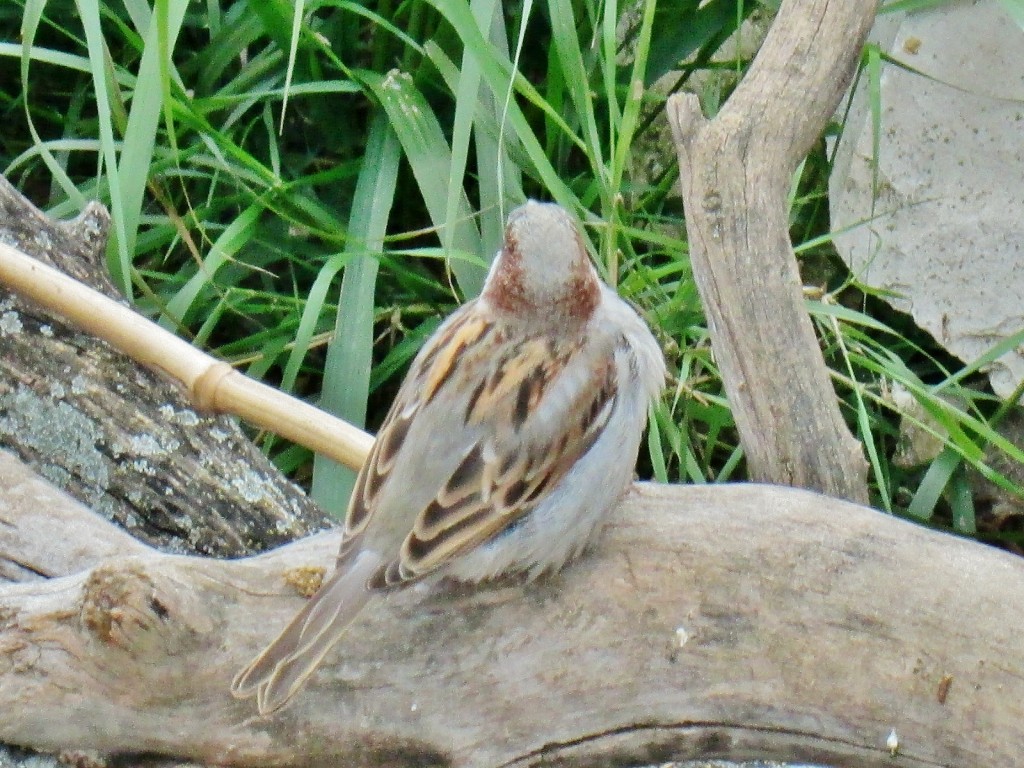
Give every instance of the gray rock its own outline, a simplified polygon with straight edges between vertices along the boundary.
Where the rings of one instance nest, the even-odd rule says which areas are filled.
[[[831,184],[832,225],[840,255],[863,283],[896,294],[889,303],[907,313],[953,354],[970,363],[996,344],[1024,328],[1024,73],[1024,34],[997,0],[950,3],[927,11],[880,17],[872,38],[896,59],[922,74],[887,63],[881,78],[881,119],[877,171],[873,164],[873,139],[866,78],[861,79],[854,110],[847,122]],[[1024,344],[985,367],[996,393],[1007,398],[1024,376]]]

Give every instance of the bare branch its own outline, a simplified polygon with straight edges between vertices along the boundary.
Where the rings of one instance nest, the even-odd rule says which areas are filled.
[[[667,103],[679,161],[691,260],[708,319],[715,351],[753,478],[808,488],[862,502],[867,500],[866,463],[860,446],[843,421],[803,300],[799,275],[788,233],[788,194],[794,169],[824,128],[854,72],[861,46],[874,16],[876,2],[838,2],[827,0],[786,0],[747,75],[714,120],[703,119],[695,96],[674,95]]]
[[[0,583],[39,580],[78,573],[107,558],[148,553],[150,549],[117,527],[103,520],[90,510],[43,480],[9,452],[0,450]]]

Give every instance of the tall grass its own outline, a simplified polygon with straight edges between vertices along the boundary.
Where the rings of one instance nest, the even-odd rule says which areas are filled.
[[[0,93],[7,128],[0,140],[3,172],[55,216],[73,215],[91,197],[105,201],[115,218],[107,263],[119,286],[143,311],[239,366],[372,429],[377,425],[409,360],[444,315],[480,289],[487,264],[500,243],[503,215],[528,196],[556,200],[583,219],[601,274],[644,313],[666,350],[674,378],[654,414],[641,472],[665,482],[711,482],[743,478],[744,464],[690,271],[673,161],[662,126],[665,94],[677,87],[698,88],[710,113],[723,101],[749,62],[738,46],[723,43],[748,17],[768,12],[753,0],[672,0],[634,5],[559,0],[510,6],[491,0],[243,2],[17,0],[0,11]],[[999,404],[960,385],[976,377],[977,367],[956,370],[911,326],[894,331],[863,289],[830,260],[825,193],[829,159],[821,145],[794,178],[793,233],[803,260],[830,264],[821,293],[808,302],[852,425],[865,441],[877,504],[970,531],[974,521],[945,489],[966,465],[1015,493],[1021,490],[985,463],[983,445],[999,446],[1018,463],[1024,456],[990,426]],[[892,465],[898,415],[884,391],[897,380],[941,423],[946,450],[929,468],[905,472]],[[264,445],[284,470],[309,483],[316,498],[336,512],[344,506],[352,473],[265,436]],[[878,56],[865,56],[864,77],[877,77]],[[660,145],[653,162],[641,153]],[[959,400],[938,396],[956,389]]]

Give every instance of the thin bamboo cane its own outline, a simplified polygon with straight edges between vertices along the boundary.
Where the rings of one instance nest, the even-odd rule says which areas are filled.
[[[249,377],[208,355],[125,306],[51,267],[4,243],[0,243],[0,284],[113,346],[142,364],[166,374],[183,385],[198,409],[236,415],[253,425],[273,432],[354,469],[361,467],[373,444],[373,437],[344,421]]]

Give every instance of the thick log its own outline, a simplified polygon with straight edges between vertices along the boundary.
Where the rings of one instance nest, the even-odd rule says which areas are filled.
[[[860,445],[845,425],[804,303],[798,269],[788,233],[789,195],[794,170],[822,133],[852,77],[878,2],[836,2],[832,0],[785,0],[753,64],[719,113],[709,121],[702,116],[696,95],[671,96],[667,108],[679,163],[691,262],[708,319],[712,342],[752,476],[756,480],[804,487],[861,502],[867,502],[867,464]]]
[[[197,551],[224,556],[243,554],[323,528],[325,517],[298,488],[285,481],[234,420],[197,412],[179,386],[22,299],[0,288],[0,447],[11,450],[49,480],[147,542],[176,551]],[[8,244],[116,298],[103,266],[109,217],[101,205],[91,203],[74,222],[54,222],[40,212],[0,176],[0,243]]]
[[[667,487],[641,484],[629,495],[594,551],[559,575],[531,585],[505,584],[477,590],[442,588],[403,591],[369,606],[292,707],[267,719],[256,716],[252,701],[234,701],[227,691],[231,675],[280,628],[302,601],[294,586],[332,560],[338,538],[326,533],[251,559],[227,562],[155,553],[107,559],[78,575],[0,588],[0,740],[48,750],[72,745],[112,753],[163,753],[227,765],[632,765],[695,757],[761,758],[865,766],[1013,766],[1024,749],[1024,602],[1024,562],[1005,553],[915,526],[869,509],[803,491],[771,486]],[[0,536],[17,527],[23,543],[39,525],[26,517],[0,527]],[[894,729],[900,744],[895,758],[885,742]]]

